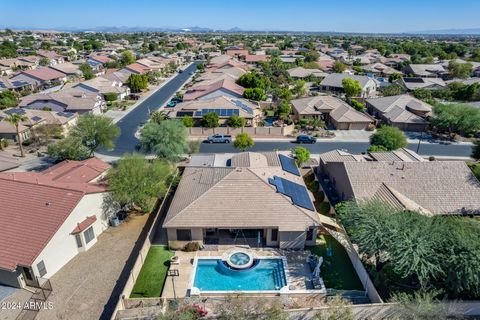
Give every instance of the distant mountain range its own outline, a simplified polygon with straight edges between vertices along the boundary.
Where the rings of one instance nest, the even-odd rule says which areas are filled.
[[[21,27],[5,27],[17,30],[47,30],[56,31],[79,32],[106,32],[117,33],[140,32],[181,32],[204,33],[218,32],[235,33],[240,33],[245,32],[252,33],[256,32],[287,33],[329,34],[335,34],[339,35],[344,34],[377,35],[461,35],[480,35],[480,28],[458,29],[428,30],[421,31],[401,32],[392,33],[384,32],[374,32],[366,33],[356,32],[322,31],[315,32],[313,31],[308,31],[270,30],[247,30],[236,27],[223,30],[197,26],[187,27],[183,28],[179,27],[144,27],[138,26],[134,27],[126,26],[97,26],[99,27],[87,28],[64,27],[54,28],[43,28]]]

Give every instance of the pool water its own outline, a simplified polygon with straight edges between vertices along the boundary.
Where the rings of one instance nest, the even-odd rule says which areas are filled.
[[[232,254],[230,257],[230,261],[234,264],[240,266],[244,265],[250,262],[250,258],[247,254],[240,252],[239,252]]]
[[[225,262],[219,259],[197,259],[197,267],[195,271],[194,286],[203,291],[245,291],[268,290],[279,290],[286,285],[286,278],[282,259],[269,258],[267,259],[260,259],[256,260],[253,266],[246,270],[233,270],[228,267]]]

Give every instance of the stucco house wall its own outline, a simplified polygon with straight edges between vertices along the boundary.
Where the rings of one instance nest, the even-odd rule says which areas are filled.
[[[103,200],[106,193],[97,193],[95,194],[89,194],[85,195],[62,225],[57,231],[46,246],[35,260],[32,266],[35,276],[40,277],[38,265],[43,259],[47,273],[41,277],[50,278],[81,251],[87,250],[95,244],[99,235],[108,228],[108,221],[104,215],[102,208]],[[92,224],[95,236],[93,240],[85,246],[81,248],[77,247],[75,235],[70,234],[77,225],[88,217],[93,215],[97,216],[97,220]],[[81,235],[84,246],[85,244],[85,239],[82,231]]]

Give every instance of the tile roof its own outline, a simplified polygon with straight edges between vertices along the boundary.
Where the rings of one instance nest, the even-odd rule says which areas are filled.
[[[344,73],[331,73],[333,74],[328,74],[322,81],[319,85],[326,86],[327,86],[339,88],[343,88],[343,84],[342,83],[343,79],[348,78],[350,78],[358,81],[362,87],[363,88],[366,86],[369,81],[372,81],[372,79],[366,76],[352,75]]]
[[[387,187],[395,198],[408,210],[419,210],[428,214],[459,214],[465,211],[480,215],[480,183],[463,161],[429,161],[425,162],[385,161],[371,161],[369,162],[342,162],[343,169],[352,187],[355,199],[370,199],[378,195],[379,189]]]
[[[33,77],[42,81],[46,81],[55,80],[61,78],[63,78],[67,75],[62,72],[52,69],[48,67],[41,67],[41,68],[30,70],[26,70],[19,72],[22,74],[27,75]]]
[[[259,106],[245,99],[241,98],[237,98],[233,99],[223,95],[205,100],[197,100],[185,101],[176,105],[172,113],[175,113],[187,111],[193,111],[205,109],[232,109],[239,110],[239,116],[245,118],[252,118],[254,114],[253,110],[259,109]],[[252,109],[252,112],[249,112],[242,108],[237,105],[236,102],[240,102],[241,104],[246,106]]]
[[[343,101],[333,96],[315,96],[313,97],[309,97],[291,100],[291,102],[295,110],[302,115],[312,115],[316,114],[318,115],[322,113],[329,112],[331,118],[338,122],[372,122],[372,119],[367,115],[356,110]]]
[[[72,230],[71,234],[77,234],[82,232],[92,225],[97,219],[97,217],[95,216],[88,216],[81,222],[76,224],[78,225]]]
[[[272,157],[274,153],[269,153],[265,155],[258,153],[248,153],[232,156],[232,163],[238,167],[187,167],[184,173],[164,222],[164,227],[180,227],[184,226],[195,227],[277,227],[281,230],[305,230],[310,226],[319,224],[318,213],[294,205],[289,197],[277,192],[274,186],[268,183],[268,178],[277,176],[299,184],[304,185],[302,178],[289,173],[274,165],[278,160],[274,161],[267,159]]]
[[[194,100],[218,90],[224,89],[238,95],[243,96],[244,88],[238,85],[234,82],[226,79],[223,79],[206,86],[198,85],[191,88],[184,96],[184,100],[186,101],[190,100]]]
[[[100,177],[103,172],[108,169],[109,165],[98,159],[92,158],[84,161],[68,161],[60,163],[43,172],[8,172],[0,173],[0,194],[2,194],[2,204],[0,208],[0,249],[0,268],[13,271],[17,265],[30,266],[83,197],[87,193],[105,192],[105,186],[92,182],[93,179]]]

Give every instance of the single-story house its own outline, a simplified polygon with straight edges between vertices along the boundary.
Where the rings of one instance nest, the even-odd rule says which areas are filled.
[[[385,202],[398,209],[418,211],[428,215],[480,215],[480,183],[475,177],[464,161],[422,161],[420,156],[410,150],[402,149],[391,152],[372,153],[370,161],[363,160],[358,156],[359,161],[353,157],[335,157],[330,153],[320,155],[320,165],[317,170],[322,183],[327,183],[336,190],[336,194],[339,200],[376,200]]]
[[[107,65],[106,64],[114,61],[115,60],[105,55],[93,53],[88,56],[88,60],[90,60],[103,65]]]
[[[447,86],[443,79],[439,78],[433,78],[411,77],[405,77],[398,80],[397,81],[397,82],[408,90],[423,89],[441,89]]]
[[[65,62],[65,57],[58,54],[54,51],[48,50],[43,50],[41,49],[37,51],[38,56],[42,57],[43,58],[47,58],[49,61],[49,65],[52,66],[57,64],[61,64]]]
[[[396,74],[401,74],[401,72],[397,70],[382,63],[376,63],[367,65],[361,67],[365,72],[374,74],[378,76],[385,77],[387,77],[393,74],[398,73]]]
[[[82,76],[82,71],[78,68],[80,68],[80,65],[69,62],[64,62],[66,63],[56,64],[49,67],[50,68],[63,73],[67,75],[68,77],[72,78],[80,76]]]
[[[302,67],[295,67],[297,68],[288,69],[287,71],[292,78],[303,79],[312,76],[318,78],[324,78],[327,74],[321,70],[317,69],[306,69]]]
[[[26,81],[22,80],[14,80],[8,77],[0,77],[0,92],[7,90],[16,91],[21,91],[31,89],[29,90],[33,89],[33,88],[32,84]]]
[[[281,55],[279,56],[280,60],[284,63],[296,63],[297,60],[299,60],[303,61],[305,58],[306,57],[302,55],[292,54],[288,54],[286,55]]]
[[[105,107],[105,102],[101,94],[93,92],[84,91],[74,88],[65,89],[55,92],[43,94],[44,93],[32,94],[21,98],[19,106],[24,108],[42,110],[49,110],[59,112],[79,113],[80,114],[86,113],[101,114]]]
[[[325,122],[326,125],[333,127],[338,130],[363,130],[373,123],[373,119],[368,115],[356,110],[342,100],[332,96],[313,96],[292,100],[294,119],[297,120],[305,118],[317,118]]]
[[[425,131],[429,124],[426,118],[432,113],[432,106],[407,94],[369,99],[366,100],[367,111],[373,116],[382,122],[406,131]]]
[[[191,88],[184,94],[183,101],[197,100],[205,100],[224,95],[233,98],[242,98],[245,89],[234,82],[226,79],[224,79],[215,82],[209,85],[197,85]]]
[[[351,75],[344,73],[333,73],[327,75],[320,84],[321,91],[328,92],[343,93],[344,91],[342,81],[346,78],[350,78],[358,81],[362,89],[361,96],[364,97],[368,97],[377,90],[377,85],[375,81],[371,78],[366,76]]]
[[[180,118],[186,116],[192,117],[197,121],[196,125],[200,125],[202,116],[210,112],[214,112],[219,116],[219,120],[221,125],[225,124],[226,120],[233,115],[238,115],[246,120],[246,126],[255,126],[255,119],[259,118],[261,114],[261,111],[258,105],[253,103],[248,100],[241,98],[233,98],[226,96],[218,96],[208,99],[206,99],[187,101],[177,104],[173,110],[169,112],[169,116],[175,118]]]
[[[65,73],[52,69],[48,67],[43,67],[31,70],[26,70],[22,71],[16,75],[11,78],[14,81],[22,81],[30,83],[33,87],[37,87],[44,88],[49,86],[56,82],[63,83],[67,81],[67,76]]]
[[[100,93],[104,95],[108,93],[115,93],[118,100],[122,100],[126,98],[130,94],[130,90],[128,87],[124,86],[122,82],[117,81],[109,79],[106,77],[100,76],[80,83],[73,86],[73,88],[86,92]]]
[[[101,181],[110,166],[99,159],[92,158],[84,161],[65,161],[41,172],[0,172],[0,191],[2,195],[2,206],[0,206],[0,246],[2,250],[0,256],[0,284],[20,288],[27,286],[37,286],[40,278],[50,278],[78,254],[91,248],[96,242],[98,236],[109,226],[102,207],[104,197],[106,193],[106,187]],[[19,202],[19,195],[29,195],[24,197]]]
[[[9,108],[11,109],[0,110],[0,138],[17,141],[16,127],[7,121],[6,120],[7,116],[11,114],[19,114],[26,117],[25,121],[20,122],[19,127],[19,131],[23,142],[32,136],[32,130],[42,125],[59,126],[62,128],[64,134],[66,134],[70,128],[72,126],[76,123],[78,115],[74,113],[65,112],[49,111],[21,108]]]
[[[263,245],[285,249],[302,249],[307,245],[315,244],[317,230],[321,225],[319,216],[313,204],[313,197],[306,187],[293,158],[288,155],[275,152],[256,153],[252,152],[233,154],[215,154],[212,161],[206,164],[194,165],[186,167],[162,226],[167,230],[169,244],[173,246],[190,241],[197,241],[203,244],[247,244],[253,246]],[[193,164],[205,162],[192,159]]]
[[[448,76],[448,71],[440,64],[410,64],[405,68],[404,72],[407,76],[411,74],[413,77],[432,78],[438,78],[438,77],[442,78]]]
[[[270,58],[270,56],[263,54],[257,54],[251,55],[249,54],[245,56],[245,62],[248,64],[256,64],[263,61],[268,61]]]

